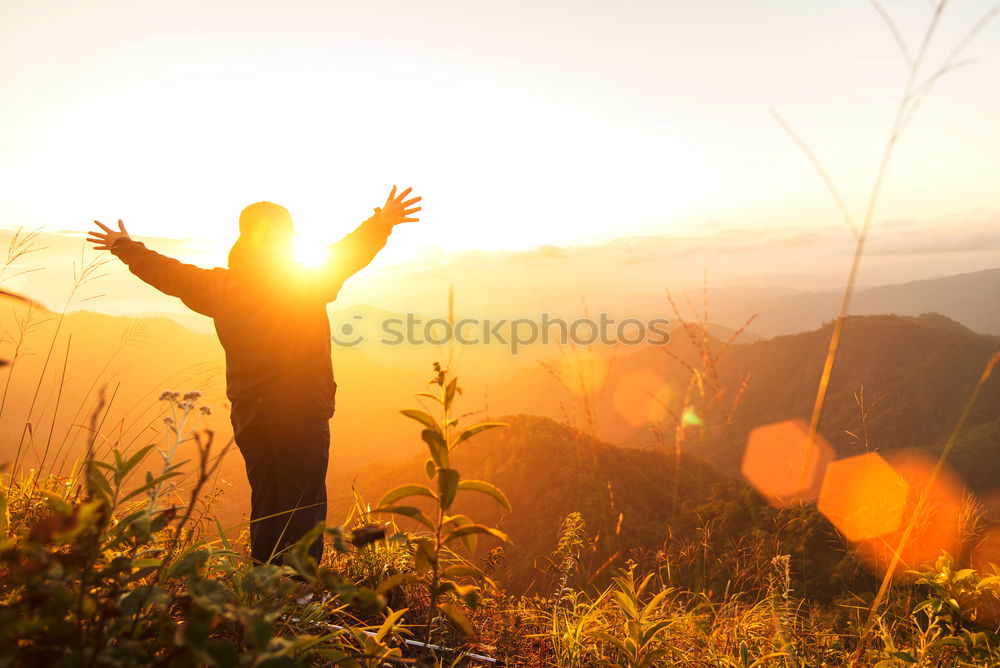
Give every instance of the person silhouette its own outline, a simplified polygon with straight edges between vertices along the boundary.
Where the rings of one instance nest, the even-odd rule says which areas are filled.
[[[345,280],[368,265],[385,244],[395,225],[417,221],[419,197],[408,199],[411,187],[398,194],[394,185],[384,205],[342,240],[330,246],[327,260],[315,269],[295,265],[293,258],[294,226],[288,210],[272,202],[259,202],[244,208],[239,219],[239,236],[229,252],[228,268],[205,269],[156,253],[130,237],[121,219],[116,231],[99,222],[87,239],[98,250],[108,250],[127,265],[132,274],[166,294],[177,297],[189,308],[212,318],[226,357],[226,381],[235,441],[243,457],[251,490],[251,558],[264,563],[279,555],[327,517],[326,477],[330,444],[329,419],[334,415],[336,390],[331,359],[331,334],[326,304],[335,300]],[[319,564],[323,551],[322,535],[308,549]]]

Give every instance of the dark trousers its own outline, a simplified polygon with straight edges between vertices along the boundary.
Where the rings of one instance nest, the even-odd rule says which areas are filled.
[[[295,543],[319,522],[326,520],[327,500],[326,485],[330,440],[329,424],[327,418],[292,423],[243,425],[236,430],[235,441],[244,458],[251,491],[251,519],[250,530],[251,556],[257,561],[281,563],[282,552]],[[322,536],[310,546],[309,552],[319,563],[323,550]]]

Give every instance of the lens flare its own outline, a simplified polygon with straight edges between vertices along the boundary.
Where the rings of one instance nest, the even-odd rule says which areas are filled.
[[[924,452],[902,451],[887,455],[890,464],[904,480],[909,490],[906,498],[902,522],[898,530],[860,545],[861,554],[880,571],[885,568],[900,545],[905,528],[911,527],[909,535],[900,552],[901,576],[907,571],[935,561],[943,552],[955,556],[959,554],[961,545],[962,504],[966,491],[960,479],[947,468],[943,468],[935,475],[936,460]],[[918,509],[922,495],[924,500]]]
[[[801,418],[771,424],[756,428],[749,435],[741,468],[742,475],[774,506],[783,507],[796,503],[808,503],[818,498],[820,483],[827,466],[834,456],[834,450],[818,433],[812,443],[808,443],[808,426]]]
[[[306,236],[300,236],[295,239],[293,252],[295,260],[300,264],[307,267],[317,267],[323,264],[329,257],[329,250],[328,245],[324,242],[314,238]]]
[[[962,505],[965,489],[959,478],[944,467],[935,474],[936,460],[923,453],[902,451],[888,454],[888,461],[874,452],[834,462],[829,466],[820,495],[819,509],[856,548],[859,556],[878,573],[885,572],[898,550],[899,564],[895,571],[896,576],[905,576],[907,572],[933,562],[944,553],[956,555],[960,552]]]
[[[909,487],[902,475],[877,453],[869,453],[829,463],[823,480],[818,505],[819,511],[851,542],[865,541],[888,535],[897,531],[902,523]]]
[[[572,393],[579,396],[596,396],[602,392],[606,383],[609,369],[609,364],[604,358],[590,349],[569,351],[562,358],[558,373],[561,383]]]
[[[671,397],[671,388],[661,376],[648,368],[644,367],[624,373],[616,382],[612,403],[615,412],[632,427],[640,427],[647,424],[660,422],[665,418],[669,401]]]

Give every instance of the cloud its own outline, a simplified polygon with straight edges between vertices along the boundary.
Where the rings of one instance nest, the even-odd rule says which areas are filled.
[[[856,240],[847,229],[841,226],[764,228],[727,228],[714,224],[703,228],[702,234],[682,235],[664,235],[617,238],[602,244],[571,246],[542,246],[528,251],[458,252],[440,258],[437,270],[477,266],[481,268],[491,264],[524,268],[566,266],[584,263],[605,266],[629,266],[670,261],[680,258],[709,260],[717,255],[744,255],[749,263],[755,257],[785,252],[821,253],[833,256],[853,254]],[[878,223],[872,226],[865,253],[875,256],[894,256],[961,253],[1000,249],[1000,214],[993,212],[978,212],[925,221],[898,219]]]
[[[367,271],[352,282],[340,301],[379,304],[391,310],[412,309],[425,310],[438,304],[453,286],[464,304],[487,308],[549,308],[560,303],[579,305],[582,300],[601,298],[616,304],[630,294],[661,294],[663,289],[679,290],[702,285],[707,272],[709,284],[804,289],[827,289],[840,287],[855,248],[853,235],[843,226],[802,226],[753,228],[713,225],[684,234],[616,238],[602,244],[547,246],[515,251],[469,251],[429,253],[409,261]],[[864,281],[869,284],[897,282],[1000,265],[1000,215],[978,212],[929,221],[893,220],[873,226],[863,267]],[[46,250],[21,259],[25,268],[45,268],[25,275],[16,287],[45,303],[62,304],[71,286],[73,264],[79,265],[84,242],[80,233],[42,235],[37,240]],[[121,263],[111,262],[101,270],[107,274],[86,292],[107,294],[100,303],[87,302],[88,307],[117,311],[147,301],[147,311],[182,309],[180,303],[135,280]],[[215,262],[194,239],[149,239],[150,245],[161,252],[205,267]],[[12,232],[0,230],[0,265]],[[88,249],[85,260],[97,256]]]
[[[639,265],[662,262],[680,258],[704,258],[721,254],[743,254],[750,255],[784,249],[811,249],[845,252],[853,248],[850,233],[834,226],[816,229],[802,228],[764,229],[716,228],[702,234],[690,235],[663,235],[617,238],[602,244],[570,246],[541,246],[531,250],[509,251],[461,251],[438,257],[431,265],[424,261],[414,261],[410,266],[415,274],[437,274],[443,271],[478,268],[482,270],[489,266],[521,269],[567,267],[582,265],[606,267]]]
[[[866,252],[876,256],[896,256],[938,254],[949,254],[1000,250],[1000,214],[983,214],[969,221],[955,216],[931,221],[897,220],[877,227],[872,234]]]

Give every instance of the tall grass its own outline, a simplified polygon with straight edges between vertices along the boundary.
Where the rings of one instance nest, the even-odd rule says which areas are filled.
[[[832,606],[815,605],[793,586],[792,557],[781,543],[750,534],[718,541],[715,521],[704,521],[694,540],[667,540],[653,555],[613,555],[599,567],[615,573],[609,585],[599,589],[581,572],[582,556],[596,545],[579,513],[569,514],[552,544],[552,590],[529,598],[510,595],[489,576],[491,557],[478,557],[476,538],[508,539],[504,533],[451,510],[459,492],[483,493],[510,509],[505,492],[484,481],[464,479],[449,458],[456,447],[497,423],[483,423],[459,431],[453,407],[461,389],[444,368],[436,365],[430,393],[421,394],[435,408],[402,412],[422,426],[420,437],[428,449],[427,484],[405,483],[385,494],[373,510],[358,489],[353,510],[341,528],[320,525],[272,563],[253,564],[213,514],[220,463],[227,450],[196,423],[202,408],[196,393],[162,395],[169,414],[163,443],[124,443],[108,435],[105,423],[117,390],[95,392],[116,351],[98,374],[72,419],[75,424],[90,405],[86,457],[66,475],[56,466],[71,432],[57,442],[54,433],[72,353],[72,339],[65,344],[51,419],[35,470],[25,471],[24,451],[38,448],[36,414],[43,380],[58,358],[56,346],[66,314],[84,286],[99,277],[100,260],[82,261],[47,347],[0,504],[0,661],[8,665],[150,665],[297,666],[451,665],[499,662],[535,666],[647,666],[994,665],[1000,662],[1000,575],[959,568],[949,554],[922,567],[888,596],[928,492],[953,449],[969,414],[1000,359],[1000,350],[989,360],[939,458],[871,601],[861,594]],[[948,1],[938,0],[917,50],[912,52],[884,6],[873,3],[902,51],[909,73],[860,223],[855,220],[821,162],[783,119],[774,114],[818,171],[857,242],[809,421],[808,439],[816,438],[869,234],[898,140],[937,80],[955,68],[963,50],[997,12],[985,15],[931,74],[924,76],[928,48]],[[739,403],[745,383],[730,396],[722,390],[717,367],[724,349],[710,340],[707,293],[692,322],[667,295],[682,330],[699,357],[696,366],[680,359],[691,374],[678,410],[669,406],[678,473],[681,452],[701,439],[705,422],[723,423]],[[585,428],[595,435],[602,386],[579,358],[580,378],[563,379],[581,399]],[[12,375],[42,307],[19,297],[29,308],[19,320],[0,409],[3,418]],[[0,276],[32,250],[34,234],[15,234]],[[157,403],[132,406],[133,424],[160,418]],[[321,533],[331,541],[319,564],[308,555],[308,545]],[[602,536],[615,536],[601,488]],[[181,444],[194,442],[195,466],[178,461]],[[714,590],[706,584],[710,570],[726,573],[725,586]],[[807,516],[776,517],[805,533]],[[867,445],[867,406],[861,393],[862,439]],[[680,583],[684,572],[700,574],[687,587]]]
[[[29,404],[25,423],[21,433],[13,463],[12,468],[17,469],[26,445],[38,450],[35,441],[36,425],[33,421],[40,392],[45,380],[46,374],[52,361],[56,345],[68,310],[80,302],[95,298],[94,294],[79,299],[80,290],[104,275],[97,272],[111,260],[106,258],[94,257],[88,259],[82,246],[80,264],[73,263],[73,280],[71,289],[60,311],[56,316],[56,323],[47,348]],[[43,464],[47,457],[58,409],[58,397],[43,454],[38,455]],[[67,344],[66,354],[64,360],[68,364],[70,340]],[[58,385],[60,397],[62,384]]]
[[[1000,5],[985,13],[953,47],[943,61],[928,74],[926,68],[930,47],[950,0],[932,1],[930,17],[916,49],[912,50],[887,9],[877,0],[872,0],[872,4],[889,29],[907,65],[908,74],[877,168],[860,224],[856,224],[833,180],[807,145],[775,111],[774,117],[802,149],[821,177],[856,240],[854,252],[839,311],[834,321],[830,340],[809,423],[808,444],[815,442],[829,387],[867,241],[895,151],[904,131],[939,80],[963,64],[959,59],[971,42],[1000,12]],[[900,557],[914,531],[914,527],[932,489],[984,384],[991,374],[1000,354],[999,348],[987,365],[916,503],[869,610],[854,659],[854,665],[859,665],[876,622],[879,608],[883,603],[900,563]]]
[[[494,423],[458,429],[453,416],[459,385],[438,366],[427,399],[440,413],[410,410],[403,413],[421,425],[421,439],[428,448],[428,476],[435,488],[410,484],[387,494],[373,511],[358,490],[355,506],[342,527],[318,527],[273,564],[253,564],[213,515],[220,448],[196,420],[203,411],[197,393],[163,393],[170,418],[163,441],[132,449],[105,434],[104,417],[112,393],[97,397],[89,417],[87,458],[68,478],[11,470],[0,506],[0,659],[15,666],[76,661],[83,665],[407,665],[418,658],[431,665],[507,664],[532,666],[783,665],[844,665],[858,652],[864,665],[913,657],[924,665],[952,665],[957,661],[1000,660],[988,628],[974,617],[985,599],[996,595],[996,579],[954,570],[949,562],[938,562],[876,616],[877,641],[861,647],[862,606],[825,608],[797,598],[790,581],[788,556],[778,546],[751,536],[735,536],[720,548],[710,523],[703,526],[699,543],[670,542],[649,559],[625,560],[606,589],[596,589],[578,570],[591,541],[581,515],[570,515],[552,545],[556,579],[551,591],[530,598],[511,595],[488,576],[490,561],[451,548],[476,536],[503,537],[497,530],[448,513],[455,495],[472,491],[506,502],[504,492],[480,481],[466,480],[449,464],[452,450]],[[735,575],[722,592],[680,585],[680,574],[696,562],[704,570],[730,567]],[[311,561],[307,547],[320,531],[331,540],[321,564]],[[376,521],[389,508],[407,520],[419,519],[414,528]],[[431,513],[400,505],[405,492],[430,503]],[[182,444],[195,442],[195,461],[187,465],[176,460]],[[191,482],[182,495],[180,481]],[[316,595],[304,603],[303,591]]]

